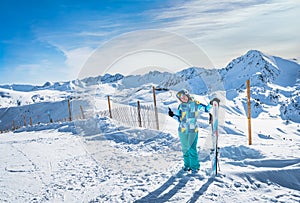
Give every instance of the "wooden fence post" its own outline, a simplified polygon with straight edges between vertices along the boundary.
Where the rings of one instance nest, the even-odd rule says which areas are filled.
[[[23,119],[23,123],[26,128],[27,123],[26,122],[26,116],[24,114]]]
[[[14,131],[16,129],[14,120],[12,120],[12,130]]]
[[[159,130],[159,126],[158,113],[157,107],[156,98],[155,86],[152,86],[153,96],[154,103],[155,117],[156,125],[156,129]]]
[[[142,126],[141,114],[140,109],[141,111],[140,106],[140,101],[137,102],[138,118],[139,126],[139,127],[143,127]]]
[[[248,112],[248,144],[251,145],[252,145],[252,141],[251,126],[251,110],[250,95],[250,80],[247,80],[247,96]]]
[[[69,121],[72,121],[72,115],[71,108],[70,99],[68,99],[68,105],[69,117]]]
[[[82,113],[82,118],[85,119],[85,117],[82,105],[80,105],[81,115]]]
[[[108,102],[109,112],[109,116],[112,120],[112,113],[111,109],[110,96],[106,97],[108,98]]]

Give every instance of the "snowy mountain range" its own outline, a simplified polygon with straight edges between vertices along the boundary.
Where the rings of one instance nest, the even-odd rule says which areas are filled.
[[[0,114],[1,126],[0,131],[11,125],[12,119],[21,124],[23,119],[21,115],[25,114],[43,103],[47,102],[53,106],[64,106],[59,104],[65,102],[69,98],[75,97],[88,98],[86,103],[94,102],[96,97],[104,99],[108,95],[112,95],[113,100],[117,103],[128,104],[133,104],[139,98],[144,100],[144,103],[151,103],[150,91],[152,85],[156,86],[158,90],[163,90],[165,94],[185,88],[193,94],[204,96],[213,93],[209,86],[221,85],[223,90],[226,94],[227,103],[234,102],[240,102],[244,105],[243,115],[246,111],[246,99],[245,95],[246,81],[249,78],[251,82],[252,112],[252,116],[256,118],[270,106],[277,106],[278,110],[275,115],[267,115],[270,117],[279,117],[284,120],[288,120],[300,123],[300,92],[300,65],[294,61],[284,59],[277,57],[267,55],[259,51],[251,50],[244,55],[235,59],[224,68],[220,69],[209,69],[192,67],[176,73],[160,72],[154,71],[144,75],[134,75],[124,76],[120,74],[113,75],[107,74],[103,76],[92,77],[68,82],[47,82],[43,86],[21,85],[12,84],[0,86],[0,95],[1,99],[0,106]],[[67,116],[67,112],[63,114],[54,112],[62,112],[62,109],[44,106],[37,116],[47,118],[41,121],[37,119],[33,119],[33,123],[46,122],[50,110],[54,120],[60,120]],[[161,112],[165,112],[166,106],[176,103],[173,98],[165,98],[160,100],[158,107]],[[215,75],[212,79],[208,76]],[[233,107],[227,106],[227,110]],[[242,113],[238,111],[237,114]]]
[[[300,142],[300,66],[297,62],[267,55],[259,51],[251,50],[244,55],[235,59],[222,69],[209,69],[193,67],[174,73],[153,71],[143,75],[106,75],[65,82],[48,82],[41,86],[27,85],[0,85],[0,202],[244,202],[300,202],[300,160],[299,156]],[[178,105],[175,93],[182,88],[188,89],[197,100],[207,104],[217,91],[225,94],[221,104],[219,145],[220,149],[219,174],[213,178],[208,172],[211,166],[208,156],[207,136],[211,133],[207,114],[201,114],[199,118],[199,132],[198,145],[200,164],[199,175],[181,174],[182,156],[180,143],[177,133],[178,121],[167,115],[168,108],[176,109]],[[107,96],[111,97],[112,107],[136,106],[138,101],[143,105],[153,104],[152,86],[156,86],[156,97],[159,114],[160,129],[156,130],[125,125],[120,122],[99,113],[108,109]],[[246,82],[248,78],[251,82],[252,145],[247,145],[247,115]],[[69,105],[72,109],[70,115],[68,109]],[[70,116],[74,121],[69,121]]]

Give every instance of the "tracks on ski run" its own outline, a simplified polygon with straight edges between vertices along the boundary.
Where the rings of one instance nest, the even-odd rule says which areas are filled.
[[[53,130],[45,130],[41,131],[2,134],[0,144],[0,202],[14,202],[19,201],[28,202],[144,202],[156,200],[163,202],[269,202],[300,202],[299,190],[300,186],[298,175],[300,171],[299,158],[297,154],[300,145],[285,140],[285,145],[275,139],[263,140],[261,144],[252,146],[234,145],[230,143],[241,143],[243,138],[239,136],[223,137],[221,149],[221,170],[215,178],[208,176],[203,170],[210,168],[211,163],[207,160],[200,161],[201,167],[200,176],[178,174],[182,164],[182,152],[174,149],[172,142],[177,142],[166,136],[156,136],[155,142],[160,146],[155,147],[154,141],[146,143],[152,148],[148,148],[139,143],[120,140],[108,139],[87,140],[82,137]],[[135,133],[148,133],[137,129]]]

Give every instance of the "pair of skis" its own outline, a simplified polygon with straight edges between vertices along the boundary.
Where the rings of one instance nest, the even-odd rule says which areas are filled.
[[[218,126],[218,119],[219,105],[220,101],[218,98],[214,98],[210,103],[212,106],[212,112],[210,115],[210,119],[209,119],[211,126],[212,131],[211,134],[212,144],[210,153],[211,167],[211,175],[217,175],[218,171],[218,167],[220,171],[218,156],[219,156],[218,139],[219,135]]]

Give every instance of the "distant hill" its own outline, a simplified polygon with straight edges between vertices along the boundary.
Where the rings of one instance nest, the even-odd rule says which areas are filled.
[[[23,85],[16,84],[0,86],[0,130],[7,129],[14,120],[21,125],[26,115],[35,118],[33,123],[46,122],[51,115],[53,120],[60,120],[64,118],[69,114],[66,111],[66,100],[73,99],[74,107],[77,99],[77,106],[84,103],[86,111],[94,108],[95,102],[98,99],[106,100],[106,95],[112,95],[113,102],[132,105],[138,99],[146,103],[152,103],[152,94],[151,89],[152,85],[156,86],[158,91],[158,108],[162,113],[167,106],[175,105],[176,101],[174,96],[175,92],[183,88],[187,89],[193,94],[203,96],[210,96],[214,90],[221,90],[225,92],[227,101],[224,102],[226,111],[234,111],[235,114],[241,114],[246,111],[245,84],[248,78],[251,82],[252,114],[254,118],[265,112],[272,118],[276,117],[282,119],[300,123],[300,65],[294,61],[283,59],[279,57],[267,55],[259,51],[253,50],[249,50],[246,54],[231,61],[225,68],[219,69],[209,69],[193,67],[174,73],[153,71],[143,75],[134,75],[124,76],[120,74],[113,75],[107,74],[103,76],[91,77],[80,80],[76,80],[65,82],[47,82],[43,86]],[[268,113],[268,108],[276,108],[276,112]],[[243,105],[238,108],[231,105],[238,105]],[[77,107],[76,114],[80,114]],[[39,118],[43,118],[38,122]]]

